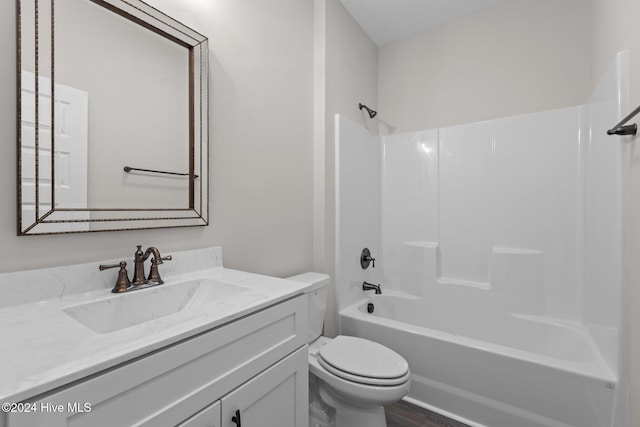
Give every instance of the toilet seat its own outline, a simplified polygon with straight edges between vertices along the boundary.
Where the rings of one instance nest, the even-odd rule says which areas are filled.
[[[318,356],[314,354],[309,356],[309,370],[310,374],[314,375],[323,383],[327,385],[330,390],[334,390],[338,399],[350,402],[355,406],[360,407],[386,405],[397,402],[409,392],[410,382],[410,377],[405,383],[394,386],[379,386],[363,384],[345,379],[331,373],[320,365]]]
[[[347,372],[342,371],[329,364],[321,358],[318,358],[318,363],[326,370],[330,373],[336,376],[349,381],[365,385],[384,386],[394,386],[402,384],[408,380],[410,376],[408,371],[404,376],[390,379],[367,377],[355,375]]]
[[[329,372],[343,379],[362,384],[377,386],[396,386],[406,383],[410,376],[409,368],[405,359],[392,350],[382,345],[362,338],[346,336],[338,336],[321,348],[317,354],[318,363]]]

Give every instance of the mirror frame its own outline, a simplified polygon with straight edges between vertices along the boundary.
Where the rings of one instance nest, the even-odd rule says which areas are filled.
[[[29,48],[22,45],[23,16],[24,6],[28,1],[31,9],[35,9],[35,15],[28,19],[35,19],[35,71],[36,78],[35,119],[36,130],[40,127],[38,113],[39,94],[46,93],[38,90],[39,68],[44,68],[51,77],[51,87],[46,88],[46,92],[53,95],[55,81],[54,64],[54,0],[16,0],[17,16],[17,187],[17,236],[48,234],[58,234],[141,229],[205,226],[209,224],[209,83],[208,42],[207,38],[140,0],[88,0],[187,49],[189,57],[189,206],[180,209],[119,208],[115,209],[55,208],[55,185],[51,185],[51,210],[41,214],[39,193],[47,190],[39,189],[39,137],[37,131],[35,139],[35,190],[25,188],[23,177],[22,150],[22,84],[21,80],[22,52]],[[22,219],[23,202],[27,196],[35,205],[34,221]],[[55,123],[51,123],[50,143],[53,152],[55,145]],[[51,156],[50,177],[53,184],[55,171],[54,156]],[[51,96],[50,111],[54,111],[55,96]],[[87,219],[68,219],[76,213]]]

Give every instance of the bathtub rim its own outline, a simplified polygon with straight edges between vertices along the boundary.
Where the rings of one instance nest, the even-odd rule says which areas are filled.
[[[365,297],[352,304],[339,310],[338,316],[342,318],[343,316],[369,323],[382,323],[388,326],[416,336],[425,336],[452,344],[471,348],[475,350],[504,357],[511,357],[515,359],[547,367],[558,371],[605,382],[609,388],[617,388],[619,380],[598,350],[594,343],[590,342],[589,346],[594,352],[595,360],[587,362],[580,362],[570,361],[525,351],[502,345],[483,341],[459,335],[402,322],[395,320],[371,315],[362,311],[360,307],[370,302],[375,302],[375,298]],[[419,299],[418,297],[397,292],[388,291],[388,295],[402,298]],[[379,322],[371,321],[372,318],[379,319]]]

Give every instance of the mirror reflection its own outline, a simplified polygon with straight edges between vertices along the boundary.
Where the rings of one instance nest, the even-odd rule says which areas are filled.
[[[20,202],[19,234],[28,234],[195,225],[207,224],[207,87],[207,42],[205,38],[142,2],[78,0],[57,0],[53,9],[51,0],[33,2],[21,1],[19,13],[20,73]]]
[[[188,178],[176,178],[168,175],[132,174],[124,173],[123,167],[128,164],[142,168],[189,172],[189,58],[187,49],[87,0],[68,0],[56,3],[55,64],[55,81],[66,91],[56,90],[56,104],[59,108],[59,131],[54,138],[57,146],[67,145],[74,147],[76,135],[80,141],[85,138],[84,128],[81,124],[85,106],[82,102],[83,94],[88,98],[88,123],[86,127],[87,157],[87,206],[91,208],[188,208]],[[61,207],[75,207],[74,201],[61,201]],[[70,132],[72,124],[77,125],[77,133]],[[78,102],[77,108],[71,102]],[[76,166],[72,163],[63,166]]]

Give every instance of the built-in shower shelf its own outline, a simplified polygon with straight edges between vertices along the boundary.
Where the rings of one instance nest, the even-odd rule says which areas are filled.
[[[436,277],[436,283],[443,285],[452,285],[465,286],[479,289],[484,290],[491,290],[491,284],[487,282],[480,282],[447,277]]]
[[[541,255],[543,252],[539,250],[531,249],[518,248],[506,247],[492,247],[492,254],[513,255]]]
[[[446,286],[452,285],[473,288],[481,290],[501,289],[510,292],[521,291],[528,295],[529,306],[538,306],[545,303],[541,299],[540,286],[544,281],[544,252],[538,249],[497,246],[491,247],[490,266],[486,266],[491,271],[489,280],[479,280],[441,275],[441,261],[447,254],[442,254],[438,242],[407,241],[403,243],[403,273],[407,276],[402,280],[403,286],[412,288],[404,291],[421,296],[422,288],[415,284],[424,283],[433,283]]]

